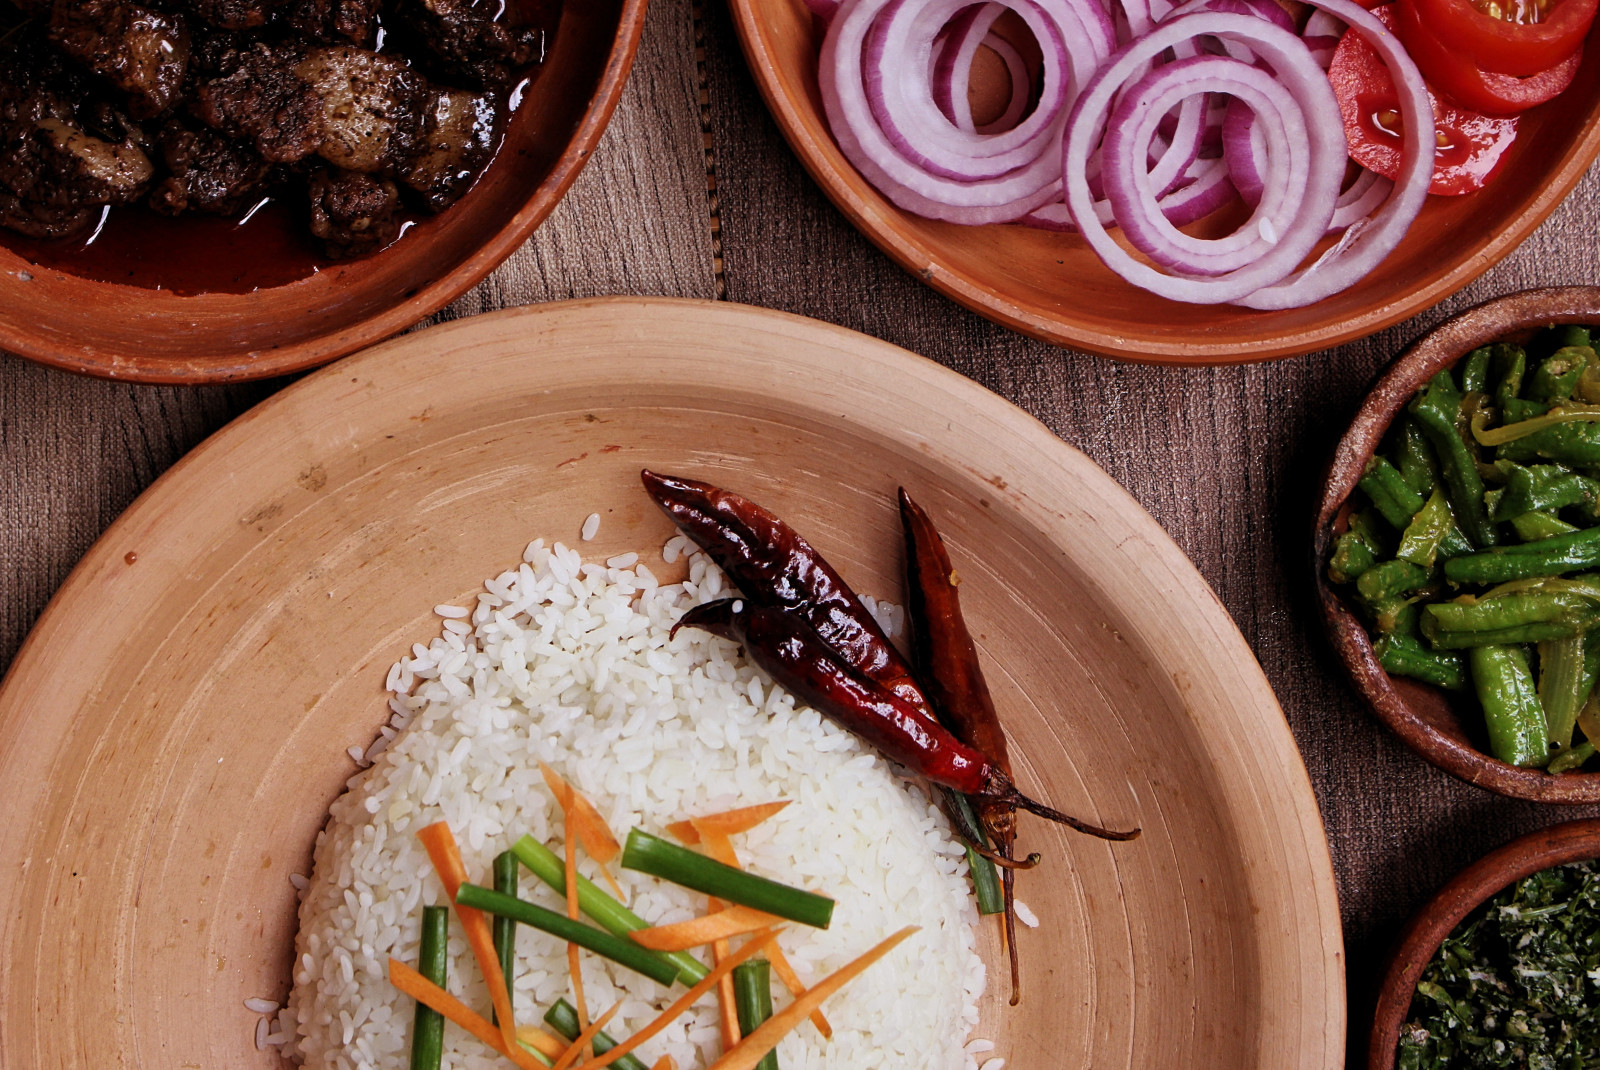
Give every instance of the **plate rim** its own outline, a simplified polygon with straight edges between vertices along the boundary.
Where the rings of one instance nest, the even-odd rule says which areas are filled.
[[[870,196],[862,196],[851,188],[850,177],[860,178],[831,139],[817,139],[807,130],[795,101],[781,93],[774,73],[779,68],[760,25],[759,10],[777,4],[799,4],[802,0],[728,0],[742,51],[767,109],[808,174],[852,226],[908,273],[971,312],[1039,341],[1131,363],[1199,367],[1257,363],[1308,354],[1361,339],[1434,307],[1477,279],[1521,244],[1568,196],[1600,153],[1600,122],[1592,123],[1569,148],[1552,179],[1506,229],[1490,234],[1455,268],[1432,283],[1367,313],[1299,334],[1304,340],[1288,344],[1282,336],[1250,342],[1196,340],[1182,343],[1141,341],[1133,343],[1119,333],[1088,328],[1065,329],[1056,318],[1030,313],[987,287],[980,279],[940,263],[928,248],[878,221],[886,214],[902,212],[869,186]]]
[[[809,342],[858,357],[861,349],[988,417],[1001,419],[1044,464],[1092,485],[1095,496],[1120,507],[1115,523],[1132,530],[1145,554],[1134,564],[1157,592],[1199,616],[1171,626],[1173,634],[1188,634],[1186,664],[1195,677],[1174,686],[1213,692],[1219,705],[1256,710],[1247,724],[1260,766],[1274,770],[1276,783],[1248,782],[1249,795],[1267,788],[1293,802],[1293,812],[1275,817],[1276,835],[1264,840],[1283,863],[1289,854],[1303,863],[1310,887],[1292,908],[1280,908],[1279,917],[1294,928],[1284,941],[1298,948],[1296,981],[1315,998],[1293,1000],[1297,1010],[1281,1017],[1300,1024],[1276,1039],[1282,1050],[1296,1051],[1305,1066],[1343,1067],[1347,1022],[1343,941],[1335,880],[1325,828],[1302,757],[1265,674],[1224,606],[1182,550],[1143,507],[1103,469],[1019,407],[950,369],[879,339],[796,315],[725,302],[694,299],[610,297],[522,307],[465,319],[389,341],[306,377],[242,415],[196,447],[159,478],[110,525],[65,580],[35,624],[0,684],[0,772],[17,763],[18,727],[26,727],[30,688],[73,664],[71,636],[51,645],[80,598],[95,596],[104,573],[123,562],[124,534],[166,524],[181,527],[195,522],[163,513],[166,497],[207,464],[210,457],[247,438],[265,421],[292,420],[299,406],[415,347],[424,338],[438,360],[487,323],[518,321],[530,347],[550,345],[564,322],[596,321],[621,338],[628,316],[644,317],[637,337],[659,336],[663,322],[680,313],[695,317],[698,345],[717,327],[761,329],[788,342]],[[1048,503],[1029,500],[1019,491],[1039,476],[1018,472],[1018,508],[1027,503],[1048,531]],[[26,839],[19,821],[0,825],[0,850]],[[9,947],[19,918],[11,911],[0,916],[0,947]],[[17,890],[22,872],[0,869],[0,893]],[[1224,676],[1206,680],[1225,661],[1228,699],[1223,701]],[[8,972],[0,972],[0,1008],[5,1002]],[[1213,645],[1204,649],[1192,639],[1202,629]],[[1174,662],[1153,660],[1164,674],[1174,674]],[[30,813],[39,802],[22,800],[18,813]]]

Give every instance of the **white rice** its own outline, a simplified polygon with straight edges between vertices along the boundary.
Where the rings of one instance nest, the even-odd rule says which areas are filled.
[[[779,940],[804,981],[814,982],[906,924],[922,929],[825,1006],[835,1033],[826,1043],[808,1023],[785,1038],[778,1051],[784,1070],[971,1069],[985,1047],[967,1044],[984,984],[963,853],[924,790],[851,735],[774,686],[730,644],[690,628],[669,640],[670,625],[690,606],[728,593],[721,573],[697,552],[685,583],[661,586],[634,554],[586,564],[575,551],[532,543],[521,566],[488,581],[471,610],[440,605],[441,635],[398,662],[388,676],[392,730],[351,757],[374,763],[353,777],[317,841],[314,872],[302,897],[293,990],[268,1040],[311,1067],[398,1067],[407,1063],[413,1005],[386,981],[387,958],[416,962],[421,905],[446,901],[415,832],[438,819],[450,821],[469,871],[487,878],[493,857],[525,832],[560,852],[561,820],[537,767],[545,760],[588,795],[619,836],[635,826],[661,834],[666,823],[699,813],[781,798],[792,804],[735,844],[751,870],[836,897],[833,923],[826,932],[791,925]],[[559,997],[571,998],[564,944],[525,926],[519,928],[514,984],[519,1022],[533,1023]],[[607,1032],[625,1038],[674,998],[657,984],[584,953],[584,983],[591,1014],[623,1001]],[[639,1051],[646,1064],[670,1053],[684,1070],[705,1066],[721,1053],[713,996]],[[633,909],[652,924],[682,920],[704,911],[704,897],[628,871],[616,873]],[[447,989],[486,1013],[490,1000],[459,926],[452,920]],[[451,1024],[445,1032],[446,1066],[456,1070],[503,1067],[506,1061]],[[524,870],[521,894],[559,908],[555,895]],[[871,604],[892,631],[904,620],[896,606]],[[662,553],[669,561],[692,548],[675,538]]]

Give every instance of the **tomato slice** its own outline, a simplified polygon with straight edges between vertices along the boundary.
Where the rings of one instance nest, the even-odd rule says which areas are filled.
[[[1387,66],[1359,32],[1351,29],[1341,38],[1328,73],[1342,114],[1351,157],[1369,169],[1393,180],[1399,174],[1402,152],[1398,93]],[[1504,162],[1516,134],[1516,117],[1491,117],[1444,104],[1430,88],[1438,141],[1430,193],[1449,195],[1463,194],[1481,188]],[[1395,4],[1387,4],[1372,11],[1391,31],[1396,23]]]
[[[1597,0],[1555,0],[1548,12],[1536,7],[1542,21],[1517,22],[1487,14],[1470,0],[1412,0],[1417,16],[1448,50],[1455,51],[1484,71],[1529,78],[1562,63],[1581,47],[1596,14]],[[1505,0],[1485,0],[1497,9]]]
[[[1422,21],[1415,3],[1410,0],[1399,0],[1396,4],[1396,32],[1430,85],[1456,105],[1489,115],[1513,115],[1558,96],[1571,84],[1582,61],[1582,48],[1560,64],[1527,78],[1485,71],[1475,65],[1461,53],[1451,49]]]

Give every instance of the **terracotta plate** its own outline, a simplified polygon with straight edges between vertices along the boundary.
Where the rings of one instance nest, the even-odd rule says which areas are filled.
[[[1467,284],[1521,243],[1570,191],[1600,150],[1600,65],[1586,62],[1564,96],[1521,117],[1520,136],[1496,181],[1472,196],[1430,198],[1402,245],[1357,286],[1305,309],[1263,313],[1232,306],[1181,305],[1123,283],[1078,237],[1017,226],[964,227],[927,220],[900,210],[877,193],[842,156],[829,133],[817,86],[817,52],[822,37],[801,0],[730,0],[741,42],[758,86],[786,138],[810,174],[857,228],[899,263],[948,297],[998,323],[1045,341],[1126,359],[1172,364],[1223,364],[1262,360],[1324,349],[1371,333],[1427,309]]]
[[[614,299],[487,315],[400,339],[295,384],[206,442],[137,501],[90,552],[38,624],[0,694],[0,962],[0,1066],[275,1066],[254,1048],[249,996],[283,997],[289,984],[296,901],[287,876],[306,871],[327,808],[353,770],[344,748],[375,738],[389,663],[439,627],[430,607],[466,596],[542,534],[598,558],[637,548],[655,568],[670,528],[637,486],[640,467],[698,475],[746,492],[794,521],[862,591],[902,598],[894,488],[902,482],[943,522],[1024,785],[1091,820],[1144,826],[1141,840],[1113,846],[1028,821],[1024,844],[1047,860],[1020,883],[1043,927],[1022,932],[1025,1002],[1008,1009],[1003,982],[986,997],[981,1028],[1016,1065],[1107,1068],[1178,1065],[1333,1070],[1344,1065],[1345,1013],[1341,932],[1326,839],[1299,755],[1261,670],[1212,592],[1154,521],[1103,472],[1014,407],[943,367],[838,327],[727,304]],[[603,516],[597,540],[580,545],[577,533],[591,510]],[[985,929],[992,977],[1002,972],[992,926]]]
[[[144,382],[205,382],[275,376],[316,366],[405,330],[466,291],[514,251],[555,208],[596,146],[623,90],[642,32],[647,0],[566,0],[547,58],[509,124],[500,151],[470,192],[446,213],[422,221],[387,249],[370,257],[324,266],[313,275],[249,292],[177,292],[94,280],[35,263],[0,245],[0,348],[78,372]]]

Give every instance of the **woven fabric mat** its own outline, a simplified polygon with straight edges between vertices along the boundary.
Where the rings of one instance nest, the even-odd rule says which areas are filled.
[[[1320,633],[1309,577],[1309,516],[1320,468],[1365,388],[1398,348],[1450,314],[1495,295],[1531,286],[1599,282],[1600,176],[1593,174],[1521,248],[1463,292],[1422,316],[1360,342],[1311,356],[1238,369],[1175,369],[1119,364],[1033,342],[972,315],[916,282],[855,232],[806,176],[762,106],[721,0],[655,0],[632,80],[603,143],[561,207],[521,251],[435,320],[536,301],[614,293],[719,297],[803,314],[875,335],[940,361],[1015,402],[1094,459],[1134,494],[1191,557],[1238,623],[1273,684],[1303,753],[1323,813],[1339,883],[1352,997],[1351,1065],[1360,1064],[1371,989],[1395,930],[1434,889],[1480,854],[1524,831],[1599,811],[1513,803],[1456,781],[1414,757],[1357,705]],[[203,388],[143,387],[76,378],[0,354],[0,668],[9,663],[28,628],[77,559],[139,491],[213,430],[284,385],[285,381]]]

